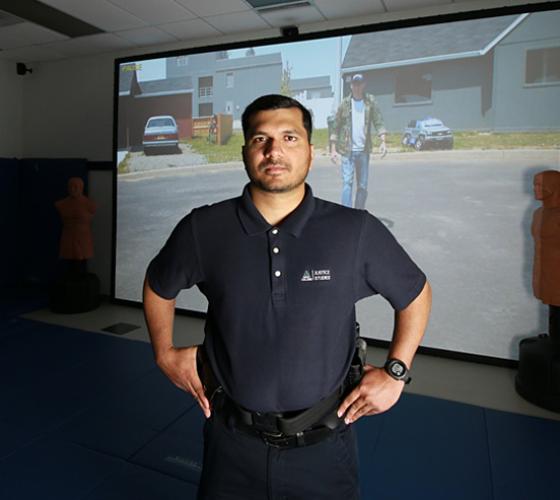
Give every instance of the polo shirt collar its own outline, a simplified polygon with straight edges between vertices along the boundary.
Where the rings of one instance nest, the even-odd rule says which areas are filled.
[[[242,227],[248,235],[254,235],[265,232],[273,228],[264,218],[255,206],[252,200],[249,188],[249,183],[244,188],[237,210]],[[280,227],[296,237],[299,237],[307,222],[314,211],[315,203],[311,187],[305,183],[305,194],[303,199],[299,206],[280,224]]]

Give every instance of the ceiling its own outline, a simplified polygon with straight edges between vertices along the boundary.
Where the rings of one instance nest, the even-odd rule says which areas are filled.
[[[486,3],[479,0],[40,0],[0,0],[0,59],[27,62],[45,61],[91,55],[106,52],[118,52],[143,47],[182,42],[192,42],[198,39],[216,39],[212,43],[219,43],[221,37],[247,32],[260,32],[289,25],[305,26],[320,23],[328,25],[352,18],[367,18],[370,23],[373,16],[386,17],[391,14],[433,8],[447,13],[481,8]],[[77,37],[75,31],[66,30],[73,36],[63,35],[61,26],[69,26],[73,21],[77,28],[86,27],[85,33],[95,33]],[[276,4],[283,4],[281,9],[259,10],[258,5]],[[504,1],[500,5],[513,5],[532,2]],[[43,11],[50,16],[41,18]],[[49,19],[51,28],[45,27]],[[18,12],[14,15],[15,4]]]

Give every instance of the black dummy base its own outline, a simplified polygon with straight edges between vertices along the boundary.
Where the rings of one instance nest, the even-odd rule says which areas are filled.
[[[525,399],[541,407],[560,413],[560,333],[558,329],[560,325],[559,318],[560,306],[550,306],[550,317],[549,326],[550,335],[543,334],[521,340],[519,347],[519,365],[515,383],[517,392]]]
[[[100,282],[98,276],[92,273],[85,272],[83,273],[70,273],[66,274],[55,283],[50,294],[50,308],[52,312],[66,314],[87,312],[98,308],[100,304]]]

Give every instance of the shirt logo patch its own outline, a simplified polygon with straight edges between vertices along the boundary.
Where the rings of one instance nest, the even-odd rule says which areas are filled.
[[[302,276],[300,281],[304,282],[317,281],[326,281],[331,280],[330,270],[305,270]]]

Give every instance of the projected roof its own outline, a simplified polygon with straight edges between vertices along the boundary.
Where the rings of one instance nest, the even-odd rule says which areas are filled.
[[[528,15],[499,17],[472,20],[375,32],[353,36],[346,52],[342,66],[343,69],[373,69],[417,62],[483,55],[525,19]]]
[[[142,95],[155,95],[172,94],[184,92],[191,92],[193,88],[191,77],[187,76],[188,77],[179,77],[148,81],[140,82],[139,83]]]

